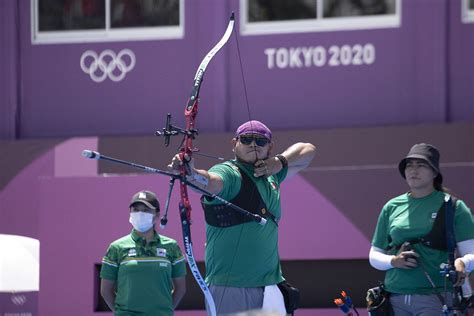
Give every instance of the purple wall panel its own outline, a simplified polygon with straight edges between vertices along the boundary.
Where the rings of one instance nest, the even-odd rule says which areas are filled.
[[[35,316],[39,315],[38,312],[38,292],[28,292],[10,293],[6,293],[0,292],[0,311],[1,315],[22,315]]]
[[[54,149],[54,174],[56,177],[87,176],[93,176],[97,175],[98,169],[98,161],[86,159],[82,156],[82,150],[86,149],[88,150],[97,151],[98,143],[98,138],[94,137],[88,138],[76,138],[70,139],[59,144]]]
[[[191,67],[186,67],[189,61],[169,62],[169,55],[173,56],[173,50],[183,50],[182,43],[175,41],[164,47],[154,48],[157,43],[149,42],[144,44],[130,43],[125,44],[121,43],[68,45],[61,48],[62,54],[58,57],[58,45],[38,45],[32,47],[32,63],[26,69],[24,74],[26,85],[29,89],[28,98],[22,110],[22,137],[39,137],[59,135],[73,136],[115,133],[120,135],[138,133],[146,130],[152,133],[161,127],[168,111],[181,119],[185,101],[184,85],[183,78],[180,74],[188,72],[188,77],[191,83]],[[123,81],[117,83],[107,80],[99,84],[92,81],[80,68],[79,61],[82,53],[91,48],[96,51],[111,49],[117,52],[125,48],[131,48],[135,53],[137,60],[134,70],[129,73]],[[161,63],[155,63],[151,60],[161,60]]]
[[[404,115],[406,110],[414,109],[414,114],[411,123],[445,122],[448,104],[446,102],[447,86],[446,82],[447,78],[447,66],[446,62],[447,44],[447,39],[446,26],[449,22],[446,14],[448,5],[446,0],[420,0],[417,5],[412,1],[404,1],[404,13],[407,17],[406,21],[408,25],[405,27],[404,40],[399,43],[401,47],[411,46],[410,53],[413,59],[415,72],[413,75],[412,90],[415,97],[410,104],[405,104],[406,107],[400,104],[394,106],[400,108],[400,114]],[[399,78],[400,82],[405,82],[407,78]],[[399,61],[403,65],[403,59]],[[408,37],[411,41],[407,41]]]
[[[284,182],[282,186],[282,221],[280,225],[280,235],[279,242],[281,259],[287,260],[310,259],[344,259],[367,258],[367,251],[370,247],[370,241],[363,234],[337,207],[334,203],[318,191],[316,187],[299,176],[295,176]],[[344,250],[340,251],[343,244]]]
[[[7,234],[21,235],[38,239],[38,203],[39,199],[38,180],[40,177],[53,175],[54,169],[54,154],[50,151],[37,159],[32,163],[18,173],[18,174],[0,193],[0,212],[1,216],[0,225],[0,233]]]
[[[443,122],[450,119],[473,121],[473,60],[474,44],[469,40],[474,35],[473,24],[461,24],[460,19],[460,0],[402,0],[402,27],[382,29],[243,36],[239,36],[242,61],[252,118],[264,119],[276,129],[312,128]],[[1,138],[11,138],[16,127],[21,138],[62,136],[107,135],[150,135],[162,126],[167,112],[174,116],[177,125],[183,125],[182,114],[196,69],[203,57],[221,36],[225,29],[230,11],[235,11],[239,20],[239,0],[221,1],[210,0],[206,1],[185,1],[185,34],[183,39],[169,40],[66,44],[31,45],[30,1],[19,2],[20,38],[16,37],[13,16],[7,14],[1,37],[13,45],[2,46],[0,53],[11,56],[9,61],[1,60],[2,66],[11,70],[12,51],[15,42],[19,40],[21,67],[18,79],[0,77],[6,100],[0,106],[2,116]],[[210,64],[205,76],[198,126],[203,131],[230,131],[248,117],[235,39],[231,38],[229,42]],[[375,47],[376,57],[374,64],[356,66],[281,68],[268,69],[265,48],[324,47],[327,51],[332,45],[339,46],[371,43]],[[80,68],[79,63],[82,53],[90,49],[100,53],[109,48],[117,53],[124,48],[132,49],[136,56],[136,67],[118,84],[109,80],[96,84]],[[19,12],[14,2],[9,1],[2,3],[5,12]],[[21,121],[17,123],[14,116],[16,107],[21,107]],[[19,100],[14,92],[21,83],[22,90]],[[236,32],[240,28],[237,19]]]
[[[445,103],[445,25],[439,22],[445,20],[445,0],[433,1],[403,1],[402,26],[398,28],[363,31],[323,32],[265,36],[251,36],[241,37],[244,67],[253,117],[264,118],[270,125],[285,129],[314,128],[337,126],[364,126],[400,123],[433,122],[440,122],[444,121]],[[264,50],[269,47],[279,48],[322,46],[327,49],[333,45],[340,47],[344,45],[366,44],[371,42],[376,48],[376,61],[371,65],[303,68],[267,69],[267,62]],[[248,118],[241,88],[242,82],[238,63],[232,63],[230,75],[233,94],[230,99],[232,103],[231,127],[235,127]]]
[[[448,114],[451,121],[463,121],[470,122],[474,121],[474,57],[474,39],[474,23],[461,23],[461,10],[459,1],[450,1],[449,11],[450,15],[449,33],[450,37],[449,46],[449,57],[448,61],[449,69],[448,78],[449,96],[448,101],[450,105]]]
[[[0,139],[16,139],[17,110],[20,105],[19,92],[19,83],[20,79],[18,71],[19,62],[18,49],[18,7],[16,1],[1,1],[0,4],[0,94]]]
[[[125,135],[145,133],[151,134],[163,125],[167,112],[171,113],[178,122],[183,122],[183,110],[192,87],[192,79],[202,58],[221,36],[227,22],[227,16],[211,21],[197,18],[198,14],[192,13],[197,9],[208,13],[222,6],[205,5],[196,7],[196,3],[189,3],[186,12],[186,34],[184,40],[147,41],[75,44],[61,45],[31,45],[29,36],[22,36],[22,43],[25,48],[23,58],[27,66],[24,71],[27,99],[22,109],[22,123],[21,136],[26,137],[41,137],[58,135],[73,136],[107,134]],[[83,52],[91,49],[99,53],[109,48],[117,53],[124,48],[130,48],[136,55],[136,64],[134,69],[126,75],[125,79],[117,83],[107,79],[101,83],[96,83],[80,69],[80,59]],[[215,87],[203,92],[203,101],[202,108],[208,112],[199,117],[200,124],[214,130],[222,128],[221,118],[218,111],[214,111],[216,103],[223,104],[225,98],[223,62],[225,56],[218,54],[206,74],[204,86]],[[23,21],[29,21],[29,2],[22,2]],[[24,23],[23,32],[29,34],[29,23]]]

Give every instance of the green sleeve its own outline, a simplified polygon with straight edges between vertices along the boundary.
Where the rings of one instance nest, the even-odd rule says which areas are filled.
[[[223,187],[221,191],[218,195],[222,198],[228,200],[232,199],[239,193],[241,184],[241,176],[239,170],[225,163],[224,163],[213,166],[208,172],[218,176],[222,179],[223,183]]]
[[[388,240],[389,232],[389,217],[387,205],[385,205],[382,209],[380,213],[374,234],[372,241],[372,245],[375,247],[382,249],[387,249],[389,246],[389,238]]]
[[[176,278],[183,277],[186,275],[186,261],[177,243],[176,242],[173,246],[172,256],[171,260],[172,266],[172,278]]]
[[[455,234],[456,242],[461,242],[467,240],[474,239],[474,224],[473,217],[471,211],[467,205],[461,200],[457,200],[456,207],[454,225]]]
[[[111,280],[117,280],[118,268],[119,264],[118,259],[118,252],[116,248],[112,245],[110,245],[105,256],[103,257],[102,262],[100,274],[100,278]]]

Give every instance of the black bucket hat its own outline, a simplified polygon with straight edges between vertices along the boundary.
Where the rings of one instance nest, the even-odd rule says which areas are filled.
[[[406,164],[408,159],[420,159],[424,161],[429,164],[434,171],[437,172],[437,177],[434,179],[438,179],[439,183],[442,183],[442,177],[439,166],[440,154],[437,148],[430,144],[420,143],[421,144],[416,144],[411,148],[406,157],[401,160],[399,164],[399,170],[403,178],[405,178],[405,172]]]

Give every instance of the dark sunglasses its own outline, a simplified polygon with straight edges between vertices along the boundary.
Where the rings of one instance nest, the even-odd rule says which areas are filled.
[[[240,142],[245,145],[249,145],[255,140],[256,145],[260,147],[264,147],[266,145],[271,141],[266,138],[258,137],[240,136],[242,137],[239,137]]]

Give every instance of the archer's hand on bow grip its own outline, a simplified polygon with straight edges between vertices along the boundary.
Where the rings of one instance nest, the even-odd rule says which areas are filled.
[[[194,159],[190,158],[186,153],[184,156],[184,160],[182,159],[180,154],[178,152],[172,159],[171,163],[167,166],[169,171],[174,172],[172,173],[180,174],[182,167],[186,165],[186,167],[191,174],[195,170],[194,165]]]
[[[197,172],[196,168],[194,166],[194,159],[189,159],[189,157],[186,153],[184,156],[185,160],[181,159],[182,154],[176,154],[173,158],[171,162],[168,166],[168,169],[172,172],[176,174],[180,174],[183,167],[183,165],[186,169],[186,180],[198,186],[203,189],[207,188],[209,183],[209,179]]]

